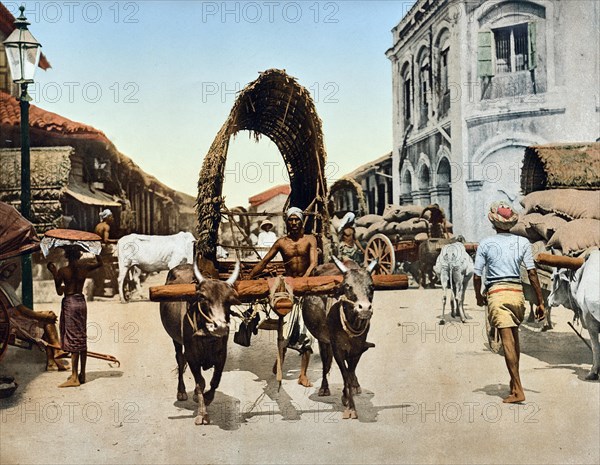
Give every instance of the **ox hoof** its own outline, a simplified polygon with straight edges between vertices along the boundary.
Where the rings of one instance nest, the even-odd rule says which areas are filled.
[[[599,377],[598,373],[594,372],[590,372],[585,378],[585,380],[591,381],[595,381],[599,379]]]
[[[214,400],[215,395],[215,391],[211,389],[212,390],[207,391],[204,395],[205,404],[208,405]]]
[[[446,321],[442,319],[439,321],[439,325],[445,325],[446,322],[444,322]]]
[[[356,411],[353,409],[345,409],[342,416],[343,419],[358,419]]]
[[[186,392],[178,392],[177,395],[177,400],[180,401],[184,401],[188,400],[188,396]]]
[[[210,422],[209,416],[206,414],[204,415],[197,415],[195,419],[195,425],[208,425]]]
[[[328,387],[320,388],[318,392],[318,396],[322,397],[329,396],[331,395]]]

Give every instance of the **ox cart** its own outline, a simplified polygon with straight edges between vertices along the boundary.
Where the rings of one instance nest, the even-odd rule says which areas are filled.
[[[442,247],[452,241],[452,239],[433,238],[429,237],[423,240],[399,240],[393,241],[386,234],[377,233],[370,238],[365,248],[365,264],[373,260],[378,260],[379,266],[379,273],[388,275],[395,273],[398,265],[404,262],[414,263],[419,261],[421,257],[419,252],[423,243],[429,244],[431,250],[436,251],[438,256]],[[465,243],[465,247],[468,253],[472,255],[477,251],[477,243]]]

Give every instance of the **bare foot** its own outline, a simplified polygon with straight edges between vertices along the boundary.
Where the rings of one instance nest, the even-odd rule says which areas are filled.
[[[76,375],[71,375],[66,381],[58,386],[59,388],[70,387],[76,387],[80,386],[80,383]]]
[[[512,394],[507,397],[503,399],[503,403],[519,403],[524,401],[526,396],[522,393],[518,393],[516,394]]]
[[[308,378],[304,375],[300,375],[298,379],[298,384],[300,384],[304,386],[305,387],[312,387],[313,385]]]

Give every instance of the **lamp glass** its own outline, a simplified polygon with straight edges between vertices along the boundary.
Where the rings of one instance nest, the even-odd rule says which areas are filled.
[[[33,82],[33,78],[40,59],[41,51],[41,46],[27,29],[15,29],[4,42],[4,44],[13,82],[20,83]]]

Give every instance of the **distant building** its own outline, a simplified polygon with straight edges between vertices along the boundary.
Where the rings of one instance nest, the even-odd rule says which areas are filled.
[[[478,240],[493,232],[485,219],[486,208],[494,200],[504,199],[518,207],[521,195],[519,183],[525,147],[547,143],[596,140],[600,136],[599,67],[598,31],[600,27],[600,3],[595,0],[562,1],[558,0],[509,1],[499,0],[419,0],[393,30],[393,46],[385,53],[392,63],[394,148],[392,154],[393,198],[396,203],[427,205],[436,201],[447,211],[457,231],[470,240]]]
[[[330,189],[330,197],[333,203],[333,212],[339,217],[350,210],[356,214],[382,214],[387,204],[393,203],[392,168],[392,152],[370,162],[360,166],[351,172],[345,175],[333,184]],[[361,205],[363,199],[357,190],[359,185],[366,205]],[[343,181],[351,178],[355,182],[353,183]]]
[[[283,212],[291,190],[290,186],[286,184],[276,186],[253,196],[248,199],[249,205],[249,212],[254,213],[259,213],[264,212],[277,214]],[[273,222],[274,226],[273,232],[279,237],[286,234],[285,222],[282,215],[276,215],[272,216],[268,216],[268,219]],[[257,229],[262,221],[267,219],[267,216],[250,217],[250,231]]]
[[[32,190],[32,221],[39,233],[58,226],[91,231],[99,220],[99,212],[108,207],[114,212],[115,222],[112,230],[116,237],[132,232],[148,234],[172,234],[184,229],[195,233],[195,198],[171,189],[143,171],[129,158],[119,152],[102,132],[90,126],[70,120],[32,105],[30,109],[31,168]],[[18,208],[20,203],[20,114],[19,103],[15,98],[18,90],[11,78],[2,41],[14,30],[14,16],[0,2],[0,167],[0,200],[10,203]],[[51,68],[47,60],[42,54],[39,67],[43,69]]]

